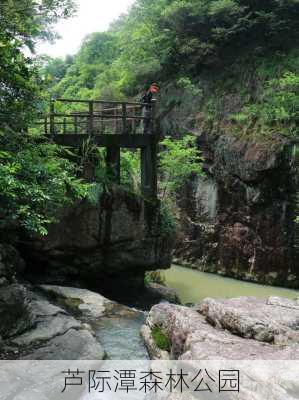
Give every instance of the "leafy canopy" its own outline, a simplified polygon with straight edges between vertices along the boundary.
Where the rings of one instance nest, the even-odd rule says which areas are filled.
[[[36,105],[36,96],[39,90],[41,83],[37,73],[37,69],[32,56],[29,56],[30,52],[34,52],[34,47],[37,41],[41,39],[54,39],[53,24],[61,18],[65,18],[72,15],[75,9],[73,0],[2,0],[0,4],[0,127],[8,125],[17,129],[23,129],[31,118],[31,114],[34,110]]]

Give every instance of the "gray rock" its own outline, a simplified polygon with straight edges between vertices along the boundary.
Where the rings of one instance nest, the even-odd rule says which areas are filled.
[[[5,286],[0,288],[0,334],[3,338],[7,338],[15,335],[20,333],[24,331],[32,326],[32,316],[27,295],[26,289],[22,286],[18,284],[11,284],[13,285]]]
[[[272,296],[269,298],[267,302],[268,305],[272,305],[282,307],[286,307],[284,308],[299,310],[299,299],[294,300],[290,300],[290,299]]]
[[[91,360],[104,359],[104,351],[101,345],[96,339],[90,325],[81,322],[70,315],[62,308],[51,303],[38,294],[31,292],[29,297],[31,297],[30,308],[34,323],[32,327],[23,333],[12,338],[6,344],[14,350],[17,347],[21,359],[56,360]],[[96,299],[102,300],[101,304],[108,300],[99,295],[99,298],[91,292],[78,289],[80,297],[90,301],[94,300],[94,305],[96,305]],[[55,287],[57,294],[73,296],[77,293],[77,289]],[[95,315],[99,316],[99,310],[96,311],[91,305],[91,310]]]
[[[181,302],[175,289],[167,287],[157,283],[153,282],[147,284],[147,288],[152,294],[152,295],[164,300],[168,301],[171,303],[177,304],[181,304]]]
[[[20,346],[27,346],[41,342],[47,341],[51,339],[56,336],[62,335],[71,329],[79,329],[81,326],[80,322],[73,318],[73,317],[61,314],[61,315],[40,318],[34,328],[15,338],[11,342]]]
[[[45,293],[52,294],[59,298],[66,300],[68,306],[72,307],[79,310],[83,314],[88,317],[91,317],[95,319],[102,317],[105,313],[107,308],[114,303],[109,300],[101,295],[85,289],[81,289],[69,287],[56,286],[52,285],[41,285],[40,287]]]
[[[217,300],[208,298],[203,300],[196,308],[210,322],[215,326],[227,329],[233,333],[246,338],[253,338],[257,340],[265,342],[286,343],[290,342],[299,343],[299,309],[297,309],[297,303],[288,300],[277,298],[270,298],[268,301],[251,297],[241,297],[234,299],[225,299]]]
[[[25,262],[21,257],[18,251],[12,246],[8,244],[0,244],[0,278],[4,278],[10,283],[15,283],[15,276],[24,270],[25,266]]]
[[[71,329],[62,335],[57,336],[47,342],[47,344],[41,347],[24,357],[23,359],[42,360],[102,360],[105,355],[104,351],[101,345],[89,331],[85,329],[75,330],[76,329]]]
[[[35,317],[46,317],[55,316],[59,314],[66,314],[65,310],[57,306],[50,303],[46,300],[38,299],[36,299],[31,301],[31,310]]]
[[[169,304],[158,304],[153,307],[150,312],[147,321],[148,327],[159,326],[162,331],[171,341],[171,357],[175,359],[198,360],[237,359],[250,360],[280,360],[299,359],[299,348],[297,344],[287,345],[280,345],[265,343],[251,339],[240,337],[226,330],[210,325],[204,316],[198,313],[195,309],[191,309],[187,307]]]

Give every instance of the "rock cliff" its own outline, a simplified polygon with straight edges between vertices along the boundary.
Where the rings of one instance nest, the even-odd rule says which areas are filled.
[[[214,272],[228,276],[269,284],[295,287],[299,287],[299,265],[296,261],[296,230],[294,220],[296,211],[296,194],[298,183],[298,174],[291,144],[284,139],[268,142],[255,141],[228,136],[221,136],[215,140],[201,136],[198,141],[205,157],[205,177],[195,178],[186,185],[183,196],[178,201],[180,212],[180,231],[176,255],[179,261],[205,271]]]

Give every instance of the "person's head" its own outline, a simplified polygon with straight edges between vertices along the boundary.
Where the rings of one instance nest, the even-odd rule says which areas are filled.
[[[157,83],[153,83],[150,85],[149,92],[152,92],[150,93],[154,94],[158,93],[159,89],[158,85]]]

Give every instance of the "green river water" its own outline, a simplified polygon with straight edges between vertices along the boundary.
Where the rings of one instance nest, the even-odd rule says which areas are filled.
[[[172,268],[163,272],[166,278],[167,286],[176,289],[180,298],[183,303],[196,303],[206,297],[211,297],[216,298],[246,296],[267,297],[273,295],[291,298],[299,297],[299,291],[276,287],[255,284],[236,280],[212,274],[204,273],[194,270],[178,266],[172,266]],[[94,326],[97,336],[105,349],[109,359],[121,359],[125,360],[136,359],[147,359],[148,355],[147,351],[139,333],[142,325],[146,317],[146,313],[136,310],[136,312],[123,315],[110,316],[95,322]]]
[[[246,282],[207,273],[200,272],[196,270],[174,265],[171,269],[162,272],[164,276],[165,274],[167,286],[175,289],[183,303],[195,303],[206,297],[218,298],[217,297],[227,298],[243,296],[252,296],[259,297],[278,296],[292,298],[299,297],[299,291],[279,287],[275,287]]]

